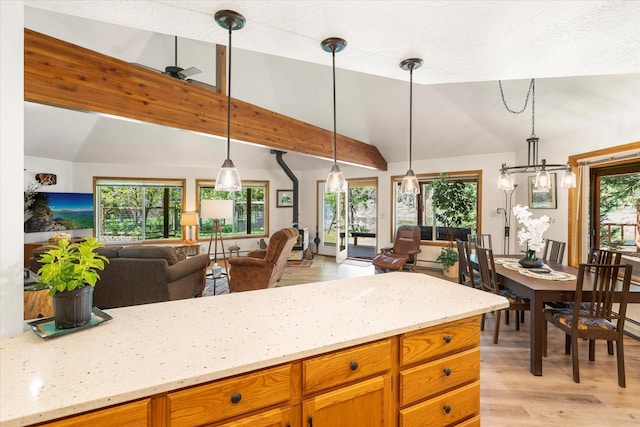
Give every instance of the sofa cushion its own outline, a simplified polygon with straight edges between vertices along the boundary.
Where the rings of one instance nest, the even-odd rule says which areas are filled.
[[[122,247],[118,252],[119,258],[161,258],[166,260],[169,265],[177,264],[178,258],[175,249],[169,246],[155,246],[137,245],[135,246],[130,246]]]
[[[118,255],[118,251],[123,247],[121,246],[114,245],[110,246],[106,246],[97,248],[95,251],[97,253],[108,258],[116,258],[120,255]]]

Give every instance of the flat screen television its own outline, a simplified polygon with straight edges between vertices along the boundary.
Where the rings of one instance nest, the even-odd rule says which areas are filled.
[[[38,192],[28,196],[32,199],[28,202],[25,194],[24,233],[41,232],[62,232],[66,230],[89,229],[94,227],[94,205],[92,193],[69,193],[47,192]]]

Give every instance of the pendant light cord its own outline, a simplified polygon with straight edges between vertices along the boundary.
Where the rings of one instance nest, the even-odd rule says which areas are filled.
[[[333,116],[334,132],[333,136],[334,148],[334,165],[338,164],[337,163],[337,142],[336,111],[336,86],[335,63],[335,54],[336,48],[334,45],[332,48],[332,59],[333,81]]]
[[[231,66],[232,64],[231,59],[232,51],[231,47],[232,39],[232,31],[233,23],[229,21],[228,25],[229,29],[228,57],[229,65],[228,69],[229,69],[227,77],[228,81],[228,100],[227,123],[227,160],[230,160],[230,143],[231,121]]]
[[[409,135],[409,170],[412,170],[412,82],[413,70],[415,65],[411,64],[409,67],[410,73],[410,109],[409,116],[410,120]]]

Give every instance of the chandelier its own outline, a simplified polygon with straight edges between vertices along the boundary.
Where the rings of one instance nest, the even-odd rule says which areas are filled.
[[[563,188],[576,188],[576,177],[569,164],[548,164],[545,158],[538,164],[538,145],[539,139],[535,133],[535,79],[531,79],[525,103],[521,110],[515,111],[509,108],[504,97],[501,81],[499,83],[503,104],[508,111],[514,114],[521,114],[526,108],[530,97],[531,98],[532,124],[531,136],[527,140],[528,146],[527,161],[527,165],[515,166],[510,167],[503,162],[498,179],[498,189],[507,191],[514,190],[514,185],[513,180],[510,174],[525,173],[536,173],[534,187],[541,189],[550,189],[551,185],[551,177],[549,172],[556,171],[563,171],[563,176],[561,182]]]

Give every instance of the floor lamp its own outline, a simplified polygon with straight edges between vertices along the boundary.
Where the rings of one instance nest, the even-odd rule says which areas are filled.
[[[217,244],[219,239],[220,241],[224,263],[225,271],[227,271],[226,253],[225,253],[220,224],[220,220],[233,218],[233,200],[202,200],[201,205],[201,210],[200,214],[201,218],[206,218],[213,219],[212,230],[208,250],[208,257],[210,261],[211,246],[213,241],[214,247],[214,263],[217,263]]]

